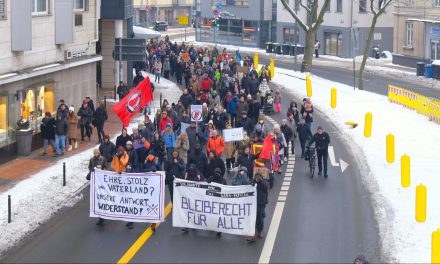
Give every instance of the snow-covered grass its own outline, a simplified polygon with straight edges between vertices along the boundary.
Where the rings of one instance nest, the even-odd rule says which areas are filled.
[[[363,181],[371,193],[379,226],[381,238],[383,242],[383,252],[390,262],[427,263],[431,261],[431,233],[440,227],[440,168],[437,164],[440,138],[440,126],[430,121],[424,116],[398,105],[389,103],[387,97],[365,91],[354,90],[349,86],[312,76],[313,92],[312,101],[342,133],[343,137],[348,146],[352,146],[353,155],[360,167]],[[273,81],[287,88],[296,96],[300,98],[306,97],[305,80],[304,74],[277,68]],[[415,219],[415,188],[420,184],[427,186],[427,222],[418,224]],[[402,189],[400,181],[400,156],[406,153],[411,156],[411,187]],[[387,164],[385,156],[385,140],[388,133],[395,134],[395,163]],[[363,137],[364,119],[366,112],[373,112],[373,123],[372,138]],[[337,109],[330,108],[330,90],[333,86],[337,88]],[[354,121],[359,123],[358,128],[352,129],[345,125],[345,121]]]
[[[85,178],[88,171],[88,162],[92,155],[94,147],[74,155],[61,159],[55,164],[33,175],[29,178],[22,181],[6,192],[0,194],[0,199],[2,206],[0,206],[0,256],[26,236],[36,229],[43,223],[47,221],[59,211],[64,208],[73,206],[82,199],[81,191],[89,184]],[[153,104],[154,109],[159,108],[159,94],[163,92],[165,97],[174,99],[181,94],[179,88],[172,82],[163,79],[160,84],[155,84],[156,89]],[[12,201],[12,223],[7,223],[7,203],[8,195],[11,195]],[[141,115],[131,120],[128,130],[130,133],[133,128],[137,127],[139,121],[144,119]],[[66,178],[67,184],[64,188],[62,185],[62,172],[63,162],[66,162]],[[153,121],[154,110],[150,117]],[[150,78],[154,81],[154,76],[150,74]],[[116,137],[112,139],[114,143]]]

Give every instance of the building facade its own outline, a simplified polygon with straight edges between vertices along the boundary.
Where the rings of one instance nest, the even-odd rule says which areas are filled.
[[[97,97],[96,75],[97,63],[103,58],[96,54],[96,44],[98,37],[99,0],[0,0],[0,75],[0,155],[7,153],[15,153],[15,130],[17,121],[24,118],[29,120],[35,136],[40,132],[40,124],[45,112],[55,113],[60,99],[64,99],[66,104],[78,107],[81,103],[82,98],[89,96],[93,98]],[[33,140],[37,145],[39,140]]]
[[[325,14],[323,23],[317,33],[316,38],[321,44],[320,54],[330,55],[348,58],[362,54],[366,39],[367,39],[373,15],[369,11],[369,0],[350,1],[338,0],[331,0],[330,5]],[[293,18],[287,11],[282,4],[278,4],[277,9],[277,14],[276,42],[284,44],[294,44],[296,35],[296,40],[300,45],[304,45],[305,41],[305,32],[298,27],[295,27],[295,22]],[[370,50],[376,45],[380,45],[381,50],[393,51],[393,6],[390,6],[384,14],[378,20]],[[298,15],[303,21],[307,21],[307,13],[299,4],[299,0],[290,0],[289,5]]]
[[[432,61],[440,59],[440,0],[412,0],[404,2],[397,2],[394,23],[394,48],[393,61],[394,63],[410,67],[415,67],[417,62],[422,61],[428,63]]]
[[[134,25],[141,25],[145,27],[149,27],[153,26],[155,21],[165,21],[171,26],[178,26],[177,20],[179,16],[189,16],[189,20],[192,20],[194,4],[194,0],[133,0],[134,12]]]
[[[258,47],[264,47],[265,43],[272,40],[275,36],[273,29],[276,27],[276,7],[278,1],[266,0],[219,0],[215,1],[211,0],[202,1],[200,3],[200,16],[197,21],[196,40],[198,41],[241,46]],[[220,3],[219,15],[216,21],[212,7],[216,3]]]

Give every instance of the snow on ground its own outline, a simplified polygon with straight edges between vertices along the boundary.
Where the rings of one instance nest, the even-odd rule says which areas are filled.
[[[0,255],[1,255],[42,224],[47,221],[59,211],[64,208],[73,206],[82,199],[81,191],[89,184],[85,178],[88,171],[88,162],[92,155],[94,147],[77,154],[61,159],[54,165],[52,165],[27,179],[22,181],[6,192],[0,194],[0,200],[2,204],[0,208]],[[153,102],[154,109],[159,108],[159,95],[161,92],[166,93],[167,98],[174,98],[180,94],[179,88],[173,83],[164,79],[160,84],[155,84],[155,98]],[[9,195],[11,195],[12,201],[12,221],[9,225],[7,222],[7,206],[5,206]],[[144,119],[139,116],[131,120],[128,130],[131,134],[132,128],[136,128],[139,121]],[[66,162],[66,186],[62,187],[62,170],[63,162]],[[150,74],[150,78],[154,83],[154,76]],[[116,136],[112,139],[115,143]],[[153,116],[149,117],[153,120]]]
[[[352,150],[355,159],[360,167],[364,183],[370,191],[378,222],[385,256],[392,262],[427,263],[431,261],[431,233],[440,227],[440,168],[438,164],[438,142],[440,142],[440,126],[430,121],[424,116],[398,105],[389,103],[387,97],[364,91],[354,90],[349,86],[312,76],[313,92],[312,100],[317,108],[327,116],[341,133],[338,133]],[[273,81],[287,88],[298,98],[306,97],[305,80],[305,74],[277,68]],[[427,222],[418,224],[415,219],[415,187],[420,184],[427,186]],[[400,184],[400,157],[405,153],[411,156],[411,186],[403,189]],[[395,162],[391,164],[386,163],[385,137],[392,132],[395,136],[396,153]],[[363,135],[365,113],[373,112],[373,124],[372,137],[367,139]],[[333,86],[337,88],[337,109],[330,108],[330,90]],[[359,123],[358,128],[352,129],[345,125],[345,121],[354,121]]]

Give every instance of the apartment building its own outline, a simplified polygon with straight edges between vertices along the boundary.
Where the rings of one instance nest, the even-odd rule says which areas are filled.
[[[98,24],[100,0],[0,0],[0,138],[0,155],[14,152],[16,122],[22,118],[28,119],[36,136],[40,131],[40,124],[45,112],[55,113],[60,99],[64,99],[67,105],[73,104],[77,108],[81,105],[81,101],[86,95],[96,99],[97,64],[102,58],[96,52],[96,43],[98,39]],[[38,144],[38,139],[33,141]]]
[[[408,0],[406,1],[397,1],[396,8],[394,15],[394,46],[393,63],[404,65],[410,67],[415,67],[417,62],[422,61],[429,63],[434,60],[440,60],[440,0]]]
[[[198,41],[241,46],[258,47],[264,48],[265,42],[270,41],[275,38],[276,20],[276,7],[279,1],[265,0],[219,0],[215,1],[211,0],[202,0],[200,3],[200,16],[197,21],[196,40]],[[215,18],[212,7],[215,3],[220,3],[222,7],[218,10],[219,12],[218,20],[214,22]]]
[[[369,11],[370,0],[344,1],[346,0],[331,0],[330,5],[325,14],[323,23],[317,33],[316,38],[321,44],[320,54],[324,54],[348,58],[362,53],[368,34],[373,16]],[[294,44],[296,37],[299,44],[305,45],[305,32],[298,27],[295,27],[295,21],[280,2],[277,7],[277,18],[276,41],[280,43],[285,43]],[[370,49],[379,44],[382,50],[392,51],[393,47],[393,6],[390,6],[386,12],[379,19],[374,33],[374,37]],[[299,4],[299,0],[290,0],[289,5],[299,16],[303,21],[307,21],[307,13]]]
[[[171,26],[178,26],[177,20],[179,16],[189,16],[191,22],[191,18],[193,14],[194,0],[133,0],[134,12],[134,21],[135,25],[140,24],[147,27],[153,26],[155,21],[166,21]]]

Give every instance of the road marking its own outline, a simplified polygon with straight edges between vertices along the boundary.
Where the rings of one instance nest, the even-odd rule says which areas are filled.
[[[341,159],[340,160],[341,172],[344,173],[344,171],[348,168],[349,164]]]
[[[284,178],[284,181],[288,181],[292,180],[292,177],[288,176]]]
[[[283,182],[282,185],[285,186],[290,186],[290,182]]]
[[[288,191],[280,191],[280,194],[278,195],[283,196],[287,196],[288,195]]]
[[[328,146],[328,153],[331,165],[334,167],[335,167],[339,166],[339,162],[338,164],[335,157],[335,154],[333,146]]]
[[[150,225],[141,235],[119,260],[117,263],[120,264],[124,263],[129,263],[139,250],[148,240],[153,234],[154,233]],[[170,202],[166,205],[165,212],[165,218],[167,218],[171,211],[172,207],[172,203]],[[156,223],[156,228],[160,226],[161,223]]]
[[[281,191],[288,191],[290,187],[291,186],[282,186],[281,189]]]
[[[287,197],[285,196],[282,196],[278,197],[278,202],[281,202],[279,201],[284,202],[287,200]]]
[[[284,208],[285,202],[282,202],[278,201],[275,208],[274,215],[273,215],[269,230],[260,256],[259,263],[269,263],[272,253],[277,234],[281,219]],[[278,198],[281,199],[282,197]]]

